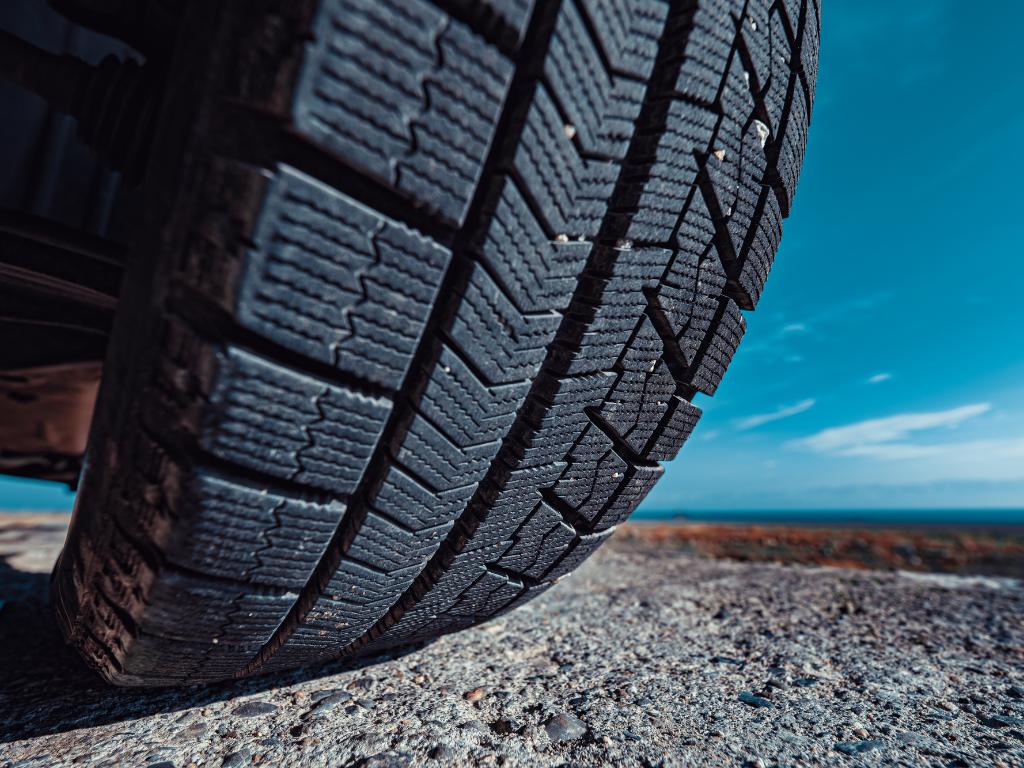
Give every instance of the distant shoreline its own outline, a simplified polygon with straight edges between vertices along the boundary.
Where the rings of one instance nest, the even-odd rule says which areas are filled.
[[[653,510],[634,515],[630,522],[676,524],[722,524],[807,526],[888,528],[897,527],[965,527],[978,528],[1006,527],[1015,528],[1024,527],[1024,509],[1012,508],[993,508],[973,509],[957,508],[935,509],[919,508],[905,509],[741,510]]]

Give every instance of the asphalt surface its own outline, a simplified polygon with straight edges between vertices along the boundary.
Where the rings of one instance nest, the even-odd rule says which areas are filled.
[[[615,539],[577,573],[525,608],[403,656],[191,690],[131,691],[111,689],[92,676],[62,644],[45,605],[47,570],[61,542],[62,523],[41,518],[19,529],[7,518],[0,526],[0,755],[0,765],[276,766],[546,765],[830,765],[1024,766],[1024,587],[1014,579],[742,563],[710,559]]]

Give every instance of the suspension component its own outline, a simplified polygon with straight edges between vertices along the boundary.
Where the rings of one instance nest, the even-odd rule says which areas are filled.
[[[163,60],[170,56],[178,22],[184,0],[49,0],[51,6],[66,18],[75,23],[123,41],[143,54],[148,61]]]
[[[153,75],[151,65],[143,66],[131,59],[122,60],[110,55],[95,67],[73,56],[52,54],[0,29],[0,76],[46,100],[53,108],[78,119],[78,134],[112,169],[122,172],[126,183],[133,185],[141,180],[153,130],[160,92],[158,78]]]

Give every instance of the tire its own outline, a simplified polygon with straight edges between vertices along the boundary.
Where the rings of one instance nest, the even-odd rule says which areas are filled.
[[[808,0],[592,0],[476,2],[472,0],[234,0],[188,4],[147,176],[144,210],[115,325],[69,538],[54,574],[54,599],[64,635],[107,680],[122,685],[167,685],[215,681],[414,645],[491,618],[540,594],[590,555],[636,507],[698,421],[697,393],[713,395],[744,331],[743,313],[757,303],[791,205],[804,148],[815,79],[820,10]]]

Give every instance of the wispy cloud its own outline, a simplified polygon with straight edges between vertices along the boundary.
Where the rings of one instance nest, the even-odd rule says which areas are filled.
[[[965,421],[985,413],[991,409],[990,403],[977,403],[943,411],[910,413],[863,421],[839,427],[828,428],[808,437],[793,441],[791,445],[819,452],[845,456],[869,456],[892,459],[905,458],[920,458],[930,447],[903,443],[920,431],[956,427]]]
[[[816,403],[815,399],[805,399],[793,405],[780,407],[774,411],[769,413],[752,415],[735,421],[736,428],[741,431],[753,429],[763,425],[800,414],[812,408]]]
[[[791,323],[786,325],[782,327],[781,332],[784,333],[798,333],[807,331],[807,327],[806,324],[797,322],[799,323]]]
[[[884,382],[892,378],[892,374],[888,372],[880,372],[868,378],[868,384],[876,384]]]

